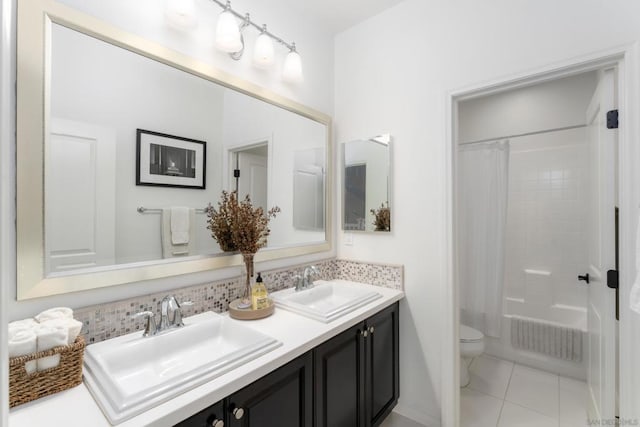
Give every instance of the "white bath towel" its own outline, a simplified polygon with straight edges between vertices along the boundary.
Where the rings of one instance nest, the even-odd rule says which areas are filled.
[[[64,346],[68,345],[68,331],[65,327],[59,326],[53,326],[41,324],[36,330],[37,342],[37,352],[48,350],[58,346]],[[60,354],[37,359],[37,370],[40,371],[58,366],[60,359]]]
[[[190,209],[186,207],[172,207],[171,210],[170,226],[171,232],[171,240],[173,245],[189,244],[190,216]]]
[[[71,308],[63,307],[56,307],[44,311],[34,317],[39,323],[46,322],[44,321],[60,318],[68,318],[73,319],[73,311]]]
[[[189,236],[188,243],[182,244],[173,244],[171,228],[171,220],[172,208],[162,208],[161,231],[161,239],[163,258],[170,258],[183,256],[187,256],[193,254],[195,246],[195,227],[189,227]],[[191,208],[189,210],[189,224],[195,224],[195,209]]]
[[[17,357],[33,353],[37,351],[37,340],[36,333],[32,330],[24,329],[26,330],[19,330],[12,335],[9,339],[8,351],[9,357]],[[36,371],[37,365],[35,360],[26,362],[25,367],[27,373],[30,374]]]
[[[68,335],[68,339],[67,343],[70,345],[74,343],[77,337],[80,333],[83,325],[81,322],[74,319],[62,318],[60,319],[54,319],[43,322],[41,325],[54,327],[55,328],[63,328],[67,330]]]

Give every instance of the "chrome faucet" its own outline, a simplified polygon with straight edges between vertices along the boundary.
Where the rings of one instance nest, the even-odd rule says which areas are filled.
[[[305,268],[302,276],[298,275],[295,276],[296,281],[295,290],[296,291],[304,290],[313,287],[312,275],[318,275],[318,271],[315,266],[311,265],[306,267]]]
[[[172,294],[168,296],[164,297],[161,303],[160,318],[160,324],[157,326],[155,319],[155,314],[150,311],[145,311],[135,314],[133,318],[145,317],[146,321],[145,328],[143,334],[144,337],[156,335],[162,332],[170,329],[185,326],[182,319],[181,305]],[[182,306],[189,306],[194,304],[189,301],[184,301]]]
[[[164,297],[161,303],[161,317],[160,324],[158,328],[158,332],[172,328],[185,326],[184,325],[182,318],[181,306],[173,295],[169,295]],[[181,304],[185,306],[193,305],[191,301],[186,301]]]

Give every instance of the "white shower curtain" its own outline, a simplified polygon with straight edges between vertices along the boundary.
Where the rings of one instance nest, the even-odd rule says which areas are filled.
[[[504,250],[507,206],[509,141],[498,142],[480,143],[459,146],[458,167],[458,228],[458,279],[461,323],[479,330],[489,336],[500,337],[502,310],[502,296],[504,276]]]

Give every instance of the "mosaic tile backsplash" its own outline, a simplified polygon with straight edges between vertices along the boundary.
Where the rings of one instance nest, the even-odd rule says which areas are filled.
[[[165,291],[106,304],[95,305],[74,310],[74,317],[83,323],[83,334],[88,344],[98,342],[143,329],[143,319],[132,319],[133,315],[141,311],[159,312],[159,304],[169,292]],[[347,260],[330,259],[312,263],[318,270],[318,280],[343,279],[403,290],[403,267],[399,265],[376,264]],[[188,316],[206,311],[227,312],[229,303],[241,296],[244,288],[244,280],[241,276],[200,285],[179,288],[170,292],[179,301],[191,301],[195,304],[182,307],[183,315]],[[294,276],[301,274],[309,263],[296,266],[262,272],[262,276],[269,291],[272,292],[294,286]]]

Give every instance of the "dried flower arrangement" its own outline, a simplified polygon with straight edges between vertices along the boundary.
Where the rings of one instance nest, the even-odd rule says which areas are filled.
[[[207,229],[211,230],[212,237],[216,240],[223,251],[239,251],[243,253],[255,253],[267,244],[267,238],[271,232],[268,226],[270,219],[275,217],[280,210],[277,206],[272,208],[265,214],[262,207],[254,208],[248,195],[242,201],[238,200],[235,190],[230,193],[223,190],[217,211],[210,203],[206,209],[207,219]]]
[[[390,209],[387,202],[381,204],[381,207],[376,209],[371,209],[370,211],[374,216],[374,220],[373,224],[375,228],[374,231],[390,231]]]
[[[243,256],[246,268],[246,284],[245,297],[250,296],[250,281],[253,274],[253,259],[256,252],[267,244],[267,238],[271,232],[268,226],[270,219],[275,217],[280,210],[277,205],[265,213],[262,207],[254,208],[248,195],[243,200],[239,200],[235,191],[229,193],[223,189],[217,210],[210,204],[206,207],[207,221],[207,229],[211,230],[212,237],[216,240],[223,251],[239,251]]]

